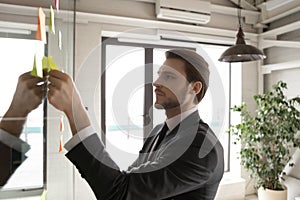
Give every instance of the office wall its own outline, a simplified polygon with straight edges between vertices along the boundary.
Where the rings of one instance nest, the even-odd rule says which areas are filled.
[[[293,69],[283,70],[275,71],[268,75],[265,75],[265,90],[267,90],[271,89],[272,85],[276,83],[281,80],[287,83],[288,89],[287,89],[285,94],[289,97],[292,98],[290,97],[300,96],[300,86],[299,88],[300,82],[299,78],[300,74],[300,62],[299,64],[299,68]]]
[[[75,82],[82,97],[85,106],[87,107],[89,115],[91,116],[93,126],[94,126],[100,135],[101,131],[99,127],[101,118],[100,103],[100,98],[101,56],[101,31],[102,27],[98,24],[78,24],[76,27],[76,38],[75,43],[76,49],[75,64]],[[92,191],[85,180],[82,179],[77,170],[75,170],[74,185],[74,200],[89,199],[96,199]]]
[[[264,75],[264,91],[271,89],[272,85],[276,83],[277,81],[281,80],[286,82],[288,86],[288,90],[286,92],[287,96],[291,97],[300,95],[300,78],[299,80],[300,72],[300,57],[299,59],[300,51],[300,47],[296,48],[280,47],[273,47],[266,51],[268,57],[265,63],[268,64],[279,64],[283,66],[289,65],[287,64],[292,61],[296,61],[293,67],[289,69],[279,70],[275,70],[268,74]],[[270,29],[279,27],[289,23],[299,21],[300,19],[300,12],[297,13],[280,20],[274,22],[270,25]],[[300,29],[293,31],[278,36],[278,39],[283,40],[300,42]]]

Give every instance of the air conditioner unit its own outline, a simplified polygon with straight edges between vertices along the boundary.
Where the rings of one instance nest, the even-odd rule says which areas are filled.
[[[156,0],[156,15],[158,19],[163,19],[167,20],[184,22],[188,23],[199,24],[206,24],[210,21],[211,13],[211,5],[209,0]]]

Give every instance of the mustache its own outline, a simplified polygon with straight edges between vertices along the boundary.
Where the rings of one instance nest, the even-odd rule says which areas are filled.
[[[155,89],[155,91],[154,89],[155,93],[159,93],[164,95],[165,93],[159,89]]]

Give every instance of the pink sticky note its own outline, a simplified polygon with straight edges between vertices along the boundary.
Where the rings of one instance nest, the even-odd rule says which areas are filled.
[[[59,9],[59,0],[54,0],[55,7],[58,12]]]

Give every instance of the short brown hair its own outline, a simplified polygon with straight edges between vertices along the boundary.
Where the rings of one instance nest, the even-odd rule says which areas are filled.
[[[166,54],[166,59],[171,58],[178,58],[184,60],[186,64],[185,65],[185,71],[187,76],[187,80],[190,84],[190,82],[199,81],[202,83],[202,87],[201,91],[197,94],[197,102],[195,103],[199,103],[203,98],[208,88],[209,84],[209,74],[210,74],[208,65],[204,58],[195,52],[195,51],[187,49],[171,49],[173,50],[166,51],[165,56]]]

